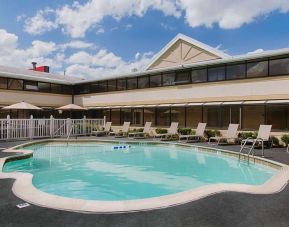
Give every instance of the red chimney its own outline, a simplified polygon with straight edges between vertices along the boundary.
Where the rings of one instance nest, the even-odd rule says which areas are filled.
[[[49,73],[49,66],[40,66],[36,67],[37,63],[36,62],[32,62],[33,67],[32,70],[40,72],[44,72]]]

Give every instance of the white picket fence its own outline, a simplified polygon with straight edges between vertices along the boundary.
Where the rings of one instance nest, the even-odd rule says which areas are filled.
[[[24,139],[45,138],[52,137],[50,138],[59,137],[89,135],[92,130],[96,130],[105,125],[105,118],[99,119],[88,119],[84,117],[83,119],[56,119],[51,116],[49,119],[33,119],[33,116],[29,119],[11,119],[8,115],[6,119],[0,119],[0,140],[11,140]]]

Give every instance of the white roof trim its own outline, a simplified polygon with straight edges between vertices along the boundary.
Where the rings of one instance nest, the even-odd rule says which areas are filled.
[[[280,104],[285,103],[289,103],[289,100],[270,100],[266,102],[268,103],[266,104],[277,104],[282,103]]]
[[[148,70],[164,53],[179,40],[183,40],[191,44],[217,56],[223,59],[231,57],[231,56],[219,50],[201,42],[185,35],[180,33],[177,35],[163,48],[154,56],[151,62],[145,69],[146,70]]]
[[[257,104],[265,104],[266,102],[266,100],[261,100],[263,101],[245,101],[242,103],[246,105]]]
[[[220,105],[224,102],[207,102],[209,103],[205,103],[204,106],[213,106]]]
[[[243,101],[233,101],[231,102],[223,102],[222,106],[223,105],[239,105],[243,103]]]
[[[188,103],[187,106],[201,106],[205,103]]]

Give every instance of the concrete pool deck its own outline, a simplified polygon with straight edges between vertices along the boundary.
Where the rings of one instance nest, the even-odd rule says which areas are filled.
[[[26,208],[20,209],[15,206],[23,202],[12,193],[11,188],[14,180],[10,179],[0,180],[0,226],[8,226],[22,225],[30,226],[49,226],[53,225],[62,226],[289,226],[289,185],[281,193],[266,195],[252,195],[244,193],[226,192],[210,196],[196,201],[181,205],[164,209],[132,213],[112,214],[85,214],[75,213],[44,208],[32,205]],[[265,150],[265,156],[272,160],[281,162],[285,164],[289,164],[289,154],[285,153],[285,148]],[[23,142],[18,141],[16,142],[0,143],[0,147],[11,147]],[[223,146],[220,148],[238,151],[240,146]],[[0,157],[10,155],[6,153],[0,152]],[[258,149],[256,154],[261,153]],[[197,144],[200,145],[208,145],[206,144]]]

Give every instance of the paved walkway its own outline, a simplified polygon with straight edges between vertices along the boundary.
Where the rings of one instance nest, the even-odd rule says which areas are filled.
[[[117,214],[85,214],[49,209],[32,205],[22,209],[17,208],[16,205],[23,202],[13,194],[11,190],[14,180],[12,179],[0,180],[0,226],[100,226],[134,226],[132,227],[145,226],[167,227],[174,226],[238,226],[266,226],[270,227],[289,226],[289,186],[286,186],[282,192],[269,195],[252,195],[243,193],[227,192],[214,195],[192,202],[183,205],[157,210],[141,212]],[[265,150],[265,157],[267,158],[289,164],[289,154],[286,153],[284,148]],[[18,142],[0,143],[0,147],[8,147],[16,145],[22,142]],[[238,151],[240,146],[222,146],[221,148]],[[257,150],[255,154],[260,155],[261,151]],[[0,151],[0,157],[6,155]],[[206,144],[198,144],[203,145],[209,146]]]

